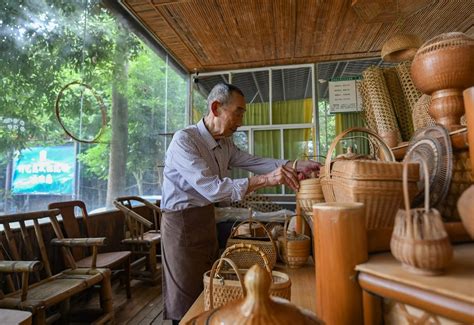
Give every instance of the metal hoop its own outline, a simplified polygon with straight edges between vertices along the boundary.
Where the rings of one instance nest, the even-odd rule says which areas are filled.
[[[98,140],[102,135],[105,129],[107,120],[106,109],[102,99],[93,89],[92,87],[80,81],[74,81],[67,84],[61,88],[57,96],[55,103],[55,114],[58,121],[65,133],[73,139],[78,142],[85,143],[94,143],[98,142]],[[91,140],[87,140],[76,137],[73,133],[66,129],[65,125],[61,119],[60,114],[59,104],[63,94],[65,90],[73,85],[79,85],[84,87],[91,91],[96,100],[99,104],[99,106],[101,113],[102,120],[101,127],[97,135]]]

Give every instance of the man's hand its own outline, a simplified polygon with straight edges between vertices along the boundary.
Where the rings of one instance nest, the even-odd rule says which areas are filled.
[[[311,160],[298,160],[296,166],[296,170],[299,181],[308,178],[313,178],[319,176],[319,172],[320,170],[321,164],[315,161]],[[289,166],[293,166],[294,161],[291,161],[286,164],[287,168]]]
[[[247,194],[252,192],[260,188],[279,185],[286,185],[296,191],[298,190],[299,186],[298,176],[296,171],[291,167],[285,165],[279,167],[273,171],[267,174],[263,175],[254,176],[249,178],[249,185],[247,190]]]

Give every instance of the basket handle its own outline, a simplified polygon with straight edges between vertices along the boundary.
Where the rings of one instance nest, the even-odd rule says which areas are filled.
[[[214,279],[216,272],[218,275],[219,271],[218,268],[220,269],[219,265],[220,266],[221,266],[223,262],[227,262],[229,264],[236,274],[242,288],[244,297],[246,296],[246,289],[241,275],[235,263],[230,259],[225,257],[221,257],[220,259],[216,260],[213,264],[212,269],[211,267],[209,286],[209,293],[210,307],[211,311],[214,307],[213,300],[214,299],[213,294],[213,285]]]
[[[352,127],[354,128],[349,128],[345,130],[335,137],[329,149],[327,154],[327,158],[325,164],[325,170],[326,174],[329,179],[331,178],[331,167],[332,155],[339,141],[346,135],[353,132],[363,132],[367,133],[377,139],[380,144],[384,154],[384,158],[389,161],[395,161],[394,155],[392,151],[378,134],[367,128],[357,127]]]
[[[264,229],[265,233],[270,240],[271,241],[273,242],[273,240],[271,237],[271,235],[261,222],[258,221],[252,218],[247,219],[249,220],[245,220],[239,223],[232,231],[229,237],[229,238],[233,238],[235,235],[239,227],[240,227],[245,224],[249,223],[249,226],[251,232],[251,225],[254,223],[260,226]]]
[[[264,263],[265,269],[270,275],[271,277],[271,272],[272,272],[270,267],[268,258],[264,251],[257,246],[250,244],[243,243],[239,243],[233,245],[229,247],[222,253],[221,258],[227,257],[228,256],[232,253],[245,252],[253,252],[261,257]],[[222,263],[218,263],[220,264],[217,267],[217,272],[219,272],[221,267],[222,267]]]
[[[429,190],[430,186],[429,173],[427,163],[424,159],[420,157],[421,164],[424,174],[424,190],[425,198],[424,203],[424,208],[427,213],[430,209],[430,195]],[[408,188],[408,161],[403,161],[403,192],[406,214],[410,216],[410,204]]]

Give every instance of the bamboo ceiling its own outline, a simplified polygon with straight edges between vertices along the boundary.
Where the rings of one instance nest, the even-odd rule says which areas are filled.
[[[441,33],[455,31],[464,32],[474,37],[474,2],[470,0],[310,0],[122,0],[122,4],[147,28],[188,72],[201,72],[238,69],[255,67],[356,59],[361,58],[378,57],[385,41],[398,32],[418,34],[425,41]]]

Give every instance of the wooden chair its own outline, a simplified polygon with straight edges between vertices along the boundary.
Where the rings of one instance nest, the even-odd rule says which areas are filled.
[[[142,198],[135,196],[118,197],[114,202],[115,206],[124,213],[125,218],[124,227],[124,238],[123,243],[132,247],[133,260],[132,265],[132,277],[142,280],[149,281],[154,285],[160,283],[161,271],[161,267],[157,262],[157,248],[160,244],[161,236],[159,228],[161,217],[161,211],[159,207]],[[132,202],[138,202],[144,205],[153,216],[153,223],[132,209]],[[145,228],[153,228],[145,233]],[[145,270],[141,269],[145,266]]]
[[[104,244],[106,238],[91,238],[77,239],[66,241],[60,236],[51,242],[56,245],[61,245],[63,252],[71,265],[71,269],[64,270],[57,274],[53,275],[48,257],[42,229],[45,225],[40,226],[38,219],[49,217],[55,230],[62,234],[55,216],[60,214],[59,210],[50,210],[0,216],[0,223],[3,227],[3,235],[0,241],[0,275],[2,279],[0,289],[0,308],[25,310],[33,313],[33,324],[46,324],[59,320],[66,322],[70,316],[70,301],[73,296],[95,285],[100,285],[100,304],[102,308],[101,315],[95,320],[94,324],[102,324],[114,321],[114,313],[112,303],[112,291],[110,281],[111,273],[109,269],[96,268],[95,264],[97,247]],[[70,251],[72,246],[93,246],[93,256],[91,265],[87,268],[77,268]],[[26,226],[32,222],[34,231]],[[19,231],[11,229],[19,226]]]
[[[48,206],[49,209],[59,209],[61,213],[63,226],[68,238],[74,238],[89,237],[88,215],[85,203],[76,199],[75,201],[69,201],[50,203]],[[118,276],[125,284],[127,298],[131,298],[130,278],[131,262],[131,251],[117,251],[115,252],[98,253],[96,264],[98,268],[107,268],[112,269],[113,277]],[[81,268],[90,266],[92,259],[92,255],[87,247],[74,247],[72,253],[77,267]],[[83,224],[83,231],[82,231],[75,212],[77,207],[80,210]],[[59,237],[58,231],[55,235]]]

